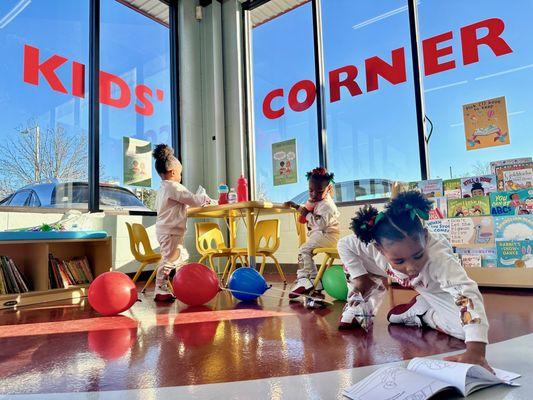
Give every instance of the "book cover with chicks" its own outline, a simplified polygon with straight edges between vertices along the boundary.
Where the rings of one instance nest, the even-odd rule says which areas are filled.
[[[519,190],[502,192],[496,192],[490,193],[491,214],[495,216],[526,215],[533,214],[533,189],[523,189]]]
[[[471,218],[459,218],[450,220],[450,241],[453,247],[458,247],[474,248],[479,247],[494,247],[494,232],[493,217],[473,217]]]
[[[510,141],[505,96],[500,97],[463,105],[463,111],[466,147],[467,150],[474,150],[489,147],[507,145]]]
[[[533,188],[533,162],[524,162],[526,163],[521,163],[510,165],[499,166],[495,167],[495,172],[497,179],[497,186],[499,191]]]
[[[461,178],[461,193],[463,198],[478,197],[483,196],[487,196],[491,193],[497,191],[497,184],[496,175],[492,174],[490,175],[486,175],[473,177]]]
[[[491,214],[490,205],[490,201],[489,197],[477,197],[457,199],[449,199],[447,203],[448,211],[448,218],[458,218],[474,216],[486,216]]]
[[[461,192],[461,180],[462,179],[459,178],[455,179],[443,180],[443,186],[444,196],[449,199],[457,198],[461,198],[462,197]]]
[[[522,215],[508,216],[494,217],[495,233],[495,238],[499,240],[533,240],[533,215]]]
[[[498,267],[514,268],[533,268],[533,257],[532,250],[533,242],[528,240],[523,240],[519,241],[497,241],[497,253]]]

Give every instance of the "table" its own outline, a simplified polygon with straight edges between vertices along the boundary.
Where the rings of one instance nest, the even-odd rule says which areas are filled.
[[[293,214],[299,239],[299,245],[303,244],[306,239],[306,229],[304,224],[300,224],[297,219],[299,214],[296,210],[282,204],[274,203],[263,201],[249,201],[229,204],[189,208],[187,212],[189,218],[222,218],[227,220],[230,234],[230,247],[235,249],[236,241],[236,223],[238,218],[242,218],[245,222],[247,229],[247,251],[250,262],[250,266],[256,267],[255,259],[256,255],[255,238],[255,225],[259,216],[264,215],[276,215],[289,213]]]

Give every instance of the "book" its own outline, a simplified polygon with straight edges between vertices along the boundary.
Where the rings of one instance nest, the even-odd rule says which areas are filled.
[[[497,186],[496,175],[485,175],[473,177],[461,178],[461,194],[463,198],[484,196],[488,196],[489,193],[497,191]]]
[[[491,173],[494,174],[496,173],[496,168],[499,167],[532,162],[533,161],[532,157],[526,157],[522,158],[508,159],[490,162]]]
[[[481,264],[481,259],[482,261],[481,255],[476,255],[466,254],[460,256],[461,265],[465,268],[479,267],[483,266]]]
[[[481,267],[486,268],[493,268],[497,267],[497,251],[496,247],[477,247],[470,248],[462,247],[460,248],[455,248],[455,253],[457,253],[462,261],[463,257],[467,257],[467,262],[471,262],[468,259],[469,256],[476,257],[471,259],[472,261],[477,260],[478,256],[480,259]]]
[[[501,192],[495,192],[490,194],[491,214],[495,216],[521,215],[528,214],[533,214],[533,189],[520,189],[522,190],[517,190]]]
[[[446,237],[447,240],[450,241],[450,219],[439,219],[437,220],[430,220],[425,223],[428,230],[430,232],[438,234],[441,234]]]
[[[424,194],[428,197],[439,197],[443,196],[443,183],[442,179],[435,179],[433,180],[428,180],[413,182],[409,182],[409,189],[414,190],[418,190]]]
[[[459,178],[455,179],[443,180],[443,186],[444,196],[449,199],[456,198],[460,198],[462,197],[461,192],[461,180],[462,179]]]
[[[24,293],[29,291],[30,286],[26,280],[22,272],[21,271],[12,259],[8,259],[10,265],[21,293]]]
[[[353,400],[385,399],[404,400],[424,400],[444,391],[452,389],[459,392],[465,397],[478,390],[500,384],[505,384],[511,386],[520,386],[513,381],[521,375],[494,368],[495,374],[478,365],[446,361],[427,358],[415,358],[408,363],[407,368],[400,366],[388,366],[380,368],[356,384],[344,390],[343,395]]]
[[[450,241],[453,247],[494,247],[494,232],[493,217],[472,217],[470,218],[462,218],[452,219],[450,222]]]
[[[526,163],[521,163],[496,167],[495,172],[497,179],[497,186],[499,191],[515,190],[533,188],[533,162],[528,162]]]
[[[447,201],[446,197],[435,197],[430,199],[433,203],[432,208],[429,212],[429,218],[430,220],[439,219],[443,219],[447,217]]]
[[[494,227],[495,239],[500,240],[533,240],[533,215],[522,215],[510,216],[494,217]]]
[[[496,243],[498,263],[498,267],[503,267],[510,268],[508,267],[525,268],[533,268],[533,256],[532,251],[533,241],[528,240],[510,241],[503,240]]]
[[[490,215],[490,201],[489,197],[476,197],[457,199],[449,199],[447,204],[448,210],[448,218],[459,218],[471,216],[486,216]]]

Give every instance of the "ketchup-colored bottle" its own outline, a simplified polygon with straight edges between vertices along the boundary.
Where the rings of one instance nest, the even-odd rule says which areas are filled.
[[[228,197],[229,189],[227,185],[224,184],[220,184],[218,188],[219,195],[218,204],[222,205],[223,204],[228,204]]]
[[[240,202],[245,202],[249,201],[248,192],[248,186],[246,178],[242,175],[241,175],[237,182],[237,201]]]

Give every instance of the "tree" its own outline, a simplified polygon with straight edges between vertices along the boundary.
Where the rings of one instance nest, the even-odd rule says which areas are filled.
[[[15,128],[18,134],[5,139],[0,146],[0,193],[5,196],[26,185],[52,180],[65,181],[87,181],[88,173],[88,159],[87,138],[82,134],[67,134],[64,127],[59,123],[56,128],[41,129],[38,123],[30,120],[26,125]]]

